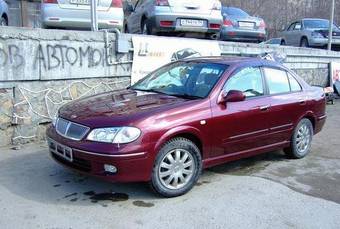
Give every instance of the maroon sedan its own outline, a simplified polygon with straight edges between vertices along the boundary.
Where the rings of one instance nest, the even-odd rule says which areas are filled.
[[[53,124],[46,132],[52,157],[58,162],[75,170],[111,181],[126,182],[149,181],[154,190],[164,196],[169,197],[181,195],[189,191],[197,181],[203,169],[230,161],[284,148],[287,155],[292,158],[302,158],[308,154],[311,146],[312,136],[321,130],[326,120],[325,107],[325,96],[322,90],[310,86],[294,73],[276,62],[253,58],[230,58],[215,57],[184,60],[169,64],[153,72],[126,90],[106,93],[76,100],[63,106],[58,112],[58,116]]]

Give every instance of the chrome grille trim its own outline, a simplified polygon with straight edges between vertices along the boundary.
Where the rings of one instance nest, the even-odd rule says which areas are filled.
[[[56,122],[55,129],[56,127],[56,132],[60,135],[64,137],[72,140],[79,141],[84,138],[87,133],[89,132],[90,128],[86,126],[76,123],[75,123],[59,117]],[[71,126],[73,127],[71,128],[83,128],[83,130],[80,130],[79,129],[80,133],[78,137],[73,137],[68,134],[70,133],[68,133]],[[63,132],[59,129],[64,129],[59,126],[59,121],[66,123],[66,128],[64,132]]]

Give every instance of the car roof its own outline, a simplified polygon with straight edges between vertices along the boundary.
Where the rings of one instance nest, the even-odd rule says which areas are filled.
[[[257,57],[234,57],[216,56],[212,56],[210,57],[205,57],[191,58],[185,59],[182,61],[191,62],[200,62],[211,63],[222,64],[230,66],[232,66],[241,65],[239,66],[250,64],[256,64],[254,63],[262,64],[266,66],[278,67],[282,68],[282,66],[279,62],[265,60],[261,58]]]

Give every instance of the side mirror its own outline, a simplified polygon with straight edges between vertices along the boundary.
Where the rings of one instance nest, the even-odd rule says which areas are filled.
[[[230,90],[228,93],[224,92],[222,93],[220,98],[219,100],[219,104],[224,104],[228,102],[239,102],[244,101],[246,97],[242,91],[234,90]]]

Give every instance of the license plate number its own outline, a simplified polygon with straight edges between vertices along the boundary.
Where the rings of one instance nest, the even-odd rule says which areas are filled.
[[[250,22],[239,22],[239,27],[250,28],[254,28],[254,23]]]
[[[89,5],[90,4],[90,0],[70,0],[71,5],[72,4],[83,5]]]
[[[73,160],[73,153],[71,148],[63,145],[50,139],[48,139],[48,144],[50,152],[59,156],[63,158],[68,161],[72,162]]]
[[[180,23],[182,27],[183,26],[198,27],[202,27],[204,26],[204,22],[203,20],[199,20],[185,19],[181,19]]]

